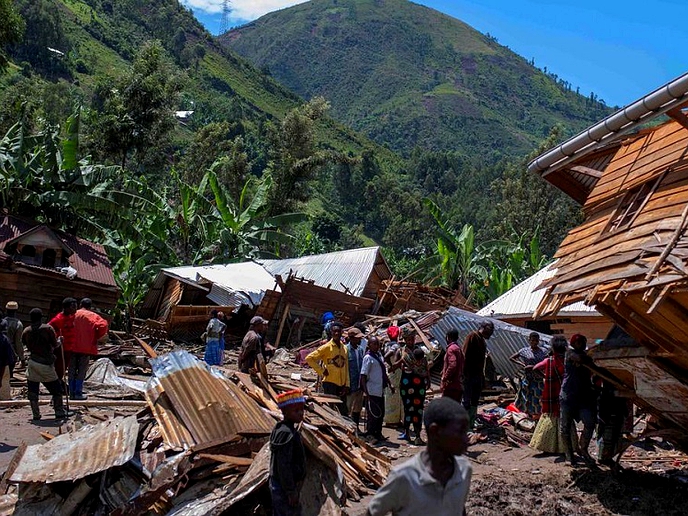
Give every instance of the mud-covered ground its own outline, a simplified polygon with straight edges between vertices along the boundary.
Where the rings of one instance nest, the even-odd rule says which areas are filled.
[[[473,476],[467,507],[468,514],[478,516],[629,515],[688,515],[688,457],[674,450],[666,443],[652,441],[630,448],[626,455],[631,459],[621,462],[622,471],[613,471],[603,466],[577,466],[573,468],[565,464],[562,457],[541,454],[525,446],[516,448],[497,441],[489,441],[470,446],[468,454],[473,466]],[[390,436],[389,451],[395,463],[401,462],[421,449],[396,441],[397,431],[385,428],[385,434]],[[346,509],[349,516],[364,516],[368,497]],[[590,451],[595,455],[594,444]]]

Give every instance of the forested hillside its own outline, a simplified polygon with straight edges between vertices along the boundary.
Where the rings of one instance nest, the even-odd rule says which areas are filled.
[[[466,140],[464,150],[415,148],[402,157],[329,118],[332,111],[325,99],[315,98],[307,102],[217,42],[177,0],[134,1],[130,0],[0,0],[0,7],[13,6],[17,16],[0,19],[0,45],[6,56],[0,63],[0,167],[0,209],[40,220],[105,244],[114,266],[125,308],[132,312],[158,267],[185,263],[224,262],[262,255],[290,256],[374,244],[384,245],[387,258],[400,277],[415,271],[417,278],[461,288],[483,303],[541,264],[541,250],[550,254],[576,216],[576,208],[543,182],[525,175],[525,152],[504,149],[485,160]],[[558,127],[549,140],[562,138]],[[521,148],[533,149],[527,137]]]
[[[498,43],[494,37],[480,33],[464,23],[432,9],[404,0],[313,0],[289,8],[270,13],[251,23],[232,30],[219,40],[305,98],[321,95],[331,102],[333,117],[406,156],[417,146],[424,149],[459,151],[470,157],[479,156],[487,160],[527,153],[546,136],[554,125],[560,123],[570,130],[579,130],[609,113],[609,109],[593,96],[580,95],[573,86],[534,67],[532,63]]]

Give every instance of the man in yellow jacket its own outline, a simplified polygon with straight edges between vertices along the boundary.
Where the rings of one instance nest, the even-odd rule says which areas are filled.
[[[339,409],[344,415],[346,411],[345,399],[350,387],[349,367],[347,347],[342,342],[342,336],[343,326],[340,322],[336,321],[330,325],[332,338],[331,340],[321,346],[306,357],[306,362],[323,378],[322,387],[325,394],[339,396],[343,402],[339,405]]]

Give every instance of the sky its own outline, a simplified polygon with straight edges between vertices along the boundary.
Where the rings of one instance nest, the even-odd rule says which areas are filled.
[[[685,29],[685,21],[688,17],[687,1],[589,0],[509,0],[416,0],[420,3],[463,21],[479,31],[496,37],[499,43],[528,59],[534,58],[536,67],[544,68],[570,83],[586,96],[593,92],[611,106],[625,106],[688,71],[685,49],[688,45],[688,33]],[[242,25],[272,11],[298,4],[305,0],[230,0],[230,26]],[[223,0],[182,0],[211,33],[217,34],[221,23]]]

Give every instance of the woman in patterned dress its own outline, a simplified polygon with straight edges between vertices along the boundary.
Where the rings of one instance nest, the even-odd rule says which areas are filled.
[[[427,390],[430,386],[430,377],[429,364],[422,349],[415,344],[415,332],[408,329],[403,333],[404,347],[400,349],[393,367],[395,369],[401,369],[401,379],[399,388],[404,410],[404,433],[400,435],[400,439],[411,441],[410,429],[413,424],[415,436],[414,444],[419,445],[424,444],[421,438],[421,432],[425,399]]]
[[[534,366],[544,360],[547,356],[547,350],[539,346],[539,334],[534,332],[529,335],[529,346],[523,348],[509,358],[510,360],[524,368],[524,375],[521,381],[515,404],[516,408],[534,418],[538,418],[541,412],[541,406],[540,399],[543,391],[544,381],[542,374],[538,371],[534,370]]]
[[[564,373],[564,364],[567,345],[565,337],[561,335],[557,335],[552,338],[551,345],[551,355],[547,358],[534,366],[534,370],[541,371],[544,376],[544,386],[541,398],[542,413],[530,442],[530,447],[542,452],[559,454],[564,453],[565,449],[559,426],[559,396]]]

